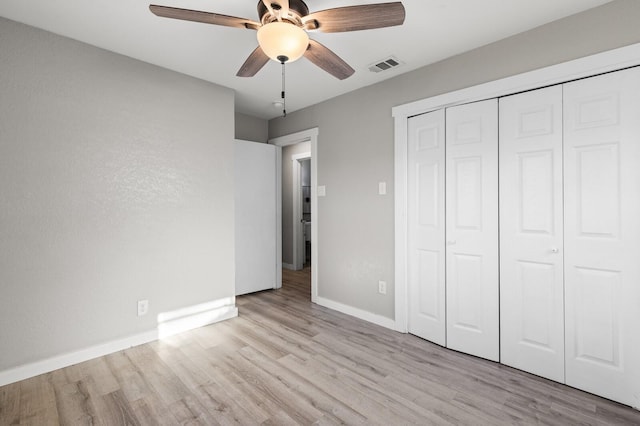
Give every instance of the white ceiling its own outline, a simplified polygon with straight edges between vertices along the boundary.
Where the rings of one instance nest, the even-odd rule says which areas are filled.
[[[272,118],[281,114],[281,110],[274,107],[273,102],[279,99],[281,87],[281,65],[271,60],[254,78],[235,77],[238,69],[257,44],[255,31],[155,17],[147,8],[150,3],[212,12],[257,20],[256,0],[1,0],[0,16],[21,22],[112,51],[234,89],[236,93],[236,111],[262,118]],[[355,32],[326,34],[314,31],[311,36],[338,54],[357,71],[351,78],[340,81],[303,59],[287,65],[286,74],[287,96],[287,110],[291,112],[353,90],[375,83],[581,11],[607,3],[612,0],[403,0],[407,17],[404,26]],[[338,7],[382,2],[378,0],[306,0],[311,12]],[[369,72],[368,66],[393,54],[406,64],[392,70],[380,73]]]

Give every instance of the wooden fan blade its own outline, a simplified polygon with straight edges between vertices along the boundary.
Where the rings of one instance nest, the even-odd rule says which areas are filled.
[[[343,80],[351,76],[356,71],[332,51],[320,43],[314,40],[310,40],[308,49],[305,51],[304,56],[313,63],[338,79]]]
[[[268,62],[269,58],[262,50],[259,45],[250,55],[241,67],[236,75],[239,77],[251,77],[253,76],[264,67],[264,65]]]
[[[247,19],[230,16],[207,12],[156,5],[150,5],[149,10],[157,16],[182,20],[205,23],[230,27],[254,29],[256,30],[260,27],[259,23]]]
[[[385,3],[343,7],[325,10],[312,13],[303,18],[303,24],[314,20],[318,30],[329,33],[334,32],[344,32],[380,28],[401,25],[405,19],[405,9],[401,2],[392,2],[390,3]]]

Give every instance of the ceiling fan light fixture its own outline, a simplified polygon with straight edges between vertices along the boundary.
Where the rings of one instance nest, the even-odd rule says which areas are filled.
[[[270,58],[280,63],[282,62],[282,56],[287,58],[284,62],[292,62],[302,57],[309,44],[309,38],[306,32],[301,28],[291,23],[278,21],[265,24],[258,29],[257,34],[258,43],[265,54]]]

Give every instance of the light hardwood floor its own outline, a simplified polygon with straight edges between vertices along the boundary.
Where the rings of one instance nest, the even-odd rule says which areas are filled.
[[[41,425],[69,424],[140,425],[216,424],[267,425],[308,424],[441,424],[496,425],[531,424],[580,425],[640,424],[640,412],[583,392],[497,364],[447,350],[413,336],[400,334],[315,305],[310,303],[309,268],[301,272],[283,271],[283,289],[239,297],[240,317],[167,339],[133,348],[0,388],[0,425],[24,424]]]

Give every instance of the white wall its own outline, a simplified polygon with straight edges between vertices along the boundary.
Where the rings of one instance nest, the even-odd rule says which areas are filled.
[[[268,120],[263,119],[236,112],[235,115],[235,139],[265,143],[268,141]]]
[[[233,91],[0,18],[0,239],[0,371],[155,329],[159,314],[207,302],[234,297],[234,254],[233,173],[234,99]],[[136,301],[144,298],[150,301],[149,315],[136,317]]]
[[[394,319],[394,267],[393,130],[392,107],[432,96],[630,44],[639,42],[640,0],[618,0],[603,6],[575,15],[377,84],[347,94],[270,121],[270,138],[276,137],[315,127],[319,128],[318,153],[318,185],[326,185],[327,196],[318,199],[318,233],[323,237],[319,240],[318,289],[319,297],[389,318]],[[388,284],[386,297],[376,293],[378,280],[385,280]],[[387,181],[388,196],[377,196],[378,181]]]

